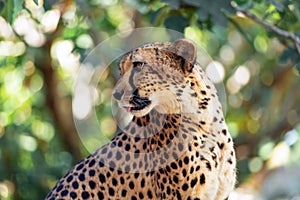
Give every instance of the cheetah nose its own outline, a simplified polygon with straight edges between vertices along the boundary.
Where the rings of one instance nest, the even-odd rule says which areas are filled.
[[[113,93],[113,97],[117,100],[121,100],[122,97],[124,93],[123,89],[122,91],[116,91]]]

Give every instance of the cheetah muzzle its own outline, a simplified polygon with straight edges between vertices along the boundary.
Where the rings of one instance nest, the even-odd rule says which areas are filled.
[[[129,103],[135,106],[131,107],[127,107],[126,110],[130,112],[131,111],[136,111],[141,110],[150,105],[151,103],[151,101],[147,98],[143,98],[137,95],[135,95],[130,99]]]

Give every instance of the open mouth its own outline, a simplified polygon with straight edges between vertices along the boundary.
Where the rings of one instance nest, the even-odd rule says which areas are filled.
[[[129,103],[133,105],[132,107],[126,107],[126,109],[128,112],[133,111],[138,111],[143,109],[149,105],[151,104],[151,100],[150,100],[147,98],[143,98],[139,96],[135,96],[137,95],[133,96],[130,100]]]

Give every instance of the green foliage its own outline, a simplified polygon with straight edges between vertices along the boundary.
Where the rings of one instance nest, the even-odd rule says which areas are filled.
[[[73,88],[80,62],[84,59],[88,52],[100,42],[117,33],[144,26],[166,27],[181,32],[188,38],[201,45],[211,57],[200,57],[204,68],[213,61],[219,63],[224,72],[223,85],[227,95],[226,99],[227,113],[226,120],[236,145],[238,160],[238,177],[240,185],[244,183],[254,174],[262,173],[276,167],[300,163],[300,112],[298,104],[300,102],[299,83],[300,66],[299,45],[291,36],[300,36],[300,1],[260,0],[236,0],[232,1],[216,0],[166,0],[162,1],[152,0],[127,0],[123,2],[115,0],[66,1],[57,6],[58,1],[37,1],[9,0],[0,2],[0,125],[0,199],[42,199],[60,177],[77,161],[88,153],[79,140],[72,122],[71,103]],[[119,73],[116,65],[102,75],[94,103],[97,113],[101,131],[111,138],[117,128],[112,116],[110,96]],[[257,19],[251,19],[241,12],[250,12],[271,26],[262,25]],[[91,137],[87,143],[96,148],[98,144]],[[285,35],[274,31],[272,27],[285,31]],[[277,157],[286,157],[278,161]]]

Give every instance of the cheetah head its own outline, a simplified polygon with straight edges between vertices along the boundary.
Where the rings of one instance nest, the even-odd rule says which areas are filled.
[[[199,103],[199,91],[195,88],[197,84],[197,73],[194,69],[196,58],[196,48],[193,43],[185,39],[180,39],[172,43],[155,43],[149,44],[139,47],[124,55],[119,64],[121,73],[121,77],[114,91],[113,96],[117,100],[119,105],[135,116],[139,117],[147,115],[153,109],[161,113],[168,114],[182,113],[183,111],[190,112],[194,109],[198,109]]]

